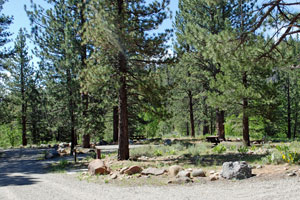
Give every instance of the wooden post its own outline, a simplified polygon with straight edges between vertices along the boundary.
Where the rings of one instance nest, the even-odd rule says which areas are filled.
[[[97,159],[101,159],[101,149],[97,148]]]

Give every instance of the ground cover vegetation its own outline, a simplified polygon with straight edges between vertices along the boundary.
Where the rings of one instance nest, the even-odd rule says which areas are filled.
[[[10,40],[11,34],[7,30],[14,18],[8,16],[0,15],[0,146],[5,147],[56,142],[60,141],[71,142],[71,155],[75,146],[79,144],[87,148],[100,142],[119,143],[118,160],[124,160],[143,154],[156,156],[186,154],[192,157],[202,153],[217,154],[232,151],[247,155],[251,141],[257,140],[265,142],[269,140],[290,142],[299,138],[299,75],[300,41],[298,37],[300,17],[295,6],[300,4],[296,1],[272,0],[265,1],[247,0],[179,0],[174,22],[174,30],[157,31],[164,21],[172,15],[168,9],[170,0],[152,1],[138,0],[134,1],[114,0],[46,0],[50,8],[44,8],[32,2],[30,7],[25,8],[32,25],[31,31],[21,28],[11,50],[4,47]],[[206,143],[189,146],[175,145],[129,152],[129,142],[135,138],[173,138],[188,137],[205,139],[207,134],[217,135],[220,140],[240,139],[246,147],[219,145],[211,149],[206,147]],[[265,158],[265,162],[280,162],[297,163],[300,157],[292,147],[296,142],[289,146],[281,145]],[[27,45],[28,39],[35,42],[34,56],[40,61],[33,63]],[[5,1],[0,0],[0,12]],[[174,37],[174,45],[169,43]]]

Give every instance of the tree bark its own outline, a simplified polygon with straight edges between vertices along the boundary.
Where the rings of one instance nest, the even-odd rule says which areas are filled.
[[[186,122],[186,136],[189,136],[189,124],[190,123]]]
[[[121,87],[120,85],[119,94],[119,130],[118,145],[119,143],[118,158],[120,160],[128,160],[129,158],[129,143],[128,138],[129,140],[128,125],[128,117],[127,90],[127,82],[126,78],[127,68],[126,58],[122,52],[120,52],[119,55],[119,66],[121,74],[120,81]]]
[[[118,107],[116,106],[114,107],[113,108],[113,140],[114,142],[118,142],[118,126],[119,120],[118,111]]]
[[[224,126],[225,118],[225,112],[223,111],[219,111],[221,110],[217,109],[216,114],[216,121],[217,135],[219,139],[225,140],[225,130]]]
[[[70,69],[67,69],[67,82],[69,93],[69,110],[70,124],[71,142],[71,149],[70,154],[73,155],[73,151],[76,144],[77,146],[77,140],[75,130],[75,121],[74,106],[73,95],[72,80],[71,73]]]
[[[191,136],[194,137],[195,137],[195,130],[194,119],[193,104],[193,99],[192,92],[190,91],[188,91],[189,103],[190,120],[191,130]]]
[[[204,120],[203,123],[203,135],[205,135],[209,133],[209,125],[207,120]]]
[[[22,102],[21,109],[22,111],[21,115],[22,133],[22,145],[25,146],[27,145],[27,139],[26,134],[27,130],[26,123],[27,119],[26,118],[26,107],[25,92],[25,88],[24,65],[25,65],[23,59],[21,61],[21,93]]]
[[[298,102],[296,102],[296,106],[295,111],[296,109],[295,119],[294,130],[293,137],[295,141],[297,130],[298,116]]]
[[[83,114],[84,119],[85,119],[89,118],[88,117],[89,97],[88,92],[83,92],[82,95]],[[81,47],[81,53],[80,51],[81,57],[81,65],[83,69],[86,68],[86,64],[85,62],[87,58],[87,46],[83,44],[83,45],[79,46]],[[84,12],[86,5],[86,0],[82,0],[81,3],[82,3],[82,7],[80,9],[80,26],[83,27],[86,21]],[[83,148],[90,148],[90,134],[89,132],[85,132],[83,133],[82,144]],[[81,38],[82,39],[84,33],[82,33]],[[86,127],[84,131],[85,131],[89,128],[87,127]],[[85,123],[83,126],[88,126]],[[86,120],[83,121],[87,124]]]
[[[249,119],[247,111],[248,107],[248,100],[247,98],[243,98],[243,141],[245,146],[250,146],[249,128]],[[247,80],[247,76],[246,72],[244,72],[243,77],[243,84],[246,89],[248,85]]]
[[[288,125],[288,130],[287,135],[288,139],[291,139],[291,108],[290,93],[290,78],[288,74],[287,87],[287,102],[288,100],[287,111],[288,117],[287,121]]]

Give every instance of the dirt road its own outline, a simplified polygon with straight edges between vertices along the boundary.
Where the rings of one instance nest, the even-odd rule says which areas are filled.
[[[0,200],[95,200],[112,200],[116,199],[120,200],[133,199],[153,200],[158,199],[179,199],[184,200],[192,199],[215,200],[233,200],[237,199],[248,200],[280,200],[300,200],[300,177],[291,177],[268,179],[263,179],[256,177],[241,181],[221,181],[201,183],[188,185],[152,186],[126,187],[119,187],[108,184],[102,184],[90,183],[86,181],[81,181],[74,175],[49,173],[44,167],[49,165],[49,161],[42,161],[37,159],[42,150],[17,149],[6,150],[0,159]]]

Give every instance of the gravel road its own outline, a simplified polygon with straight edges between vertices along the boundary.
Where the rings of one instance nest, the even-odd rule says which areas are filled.
[[[46,171],[45,168],[50,162],[46,161],[37,160],[38,155],[42,150],[22,149],[11,149],[5,151],[0,160],[0,200],[95,200],[112,200],[116,199],[120,200],[133,199],[153,200],[158,199],[177,199],[184,200],[192,199],[215,200],[233,200],[237,199],[248,200],[286,200],[300,200],[300,177],[287,177],[264,179],[256,177],[240,181],[220,181],[192,184],[188,185],[152,186],[126,187],[118,187],[114,185],[106,184],[98,184],[79,180],[75,175],[61,174],[53,174]]]

